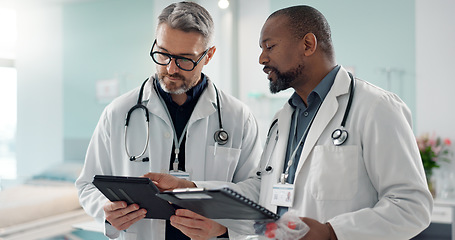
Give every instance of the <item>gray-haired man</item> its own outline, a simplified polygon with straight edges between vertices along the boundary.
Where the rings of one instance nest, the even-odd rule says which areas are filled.
[[[170,239],[206,239],[227,234],[226,228],[208,219],[183,209],[178,210],[171,220],[178,229],[174,228],[169,221],[144,219],[146,212],[136,204],[128,205],[122,201],[110,202],[92,185],[94,175],[142,176],[150,172],[161,172],[183,175],[194,181],[239,182],[254,177],[261,151],[256,121],[247,107],[235,98],[218,89],[202,72],[203,66],[209,63],[217,49],[212,45],[213,33],[213,22],[209,13],[196,3],[182,2],[169,5],[161,13],[156,31],[156,36],[150,54],[156,65],[156,74],[144,82],[141,88],[137,88],[119,97],[106,107],[95,130],[87,152],[84,169],[76,183],[81,204],[90,215],[105,222],[105,233],[109,238],[159,240]],[[127,138],[125,131],[125,117],[131,108],[137,104],[145,106],[131,114]],[[142,110],[150,112],[150,119],[147,123],[150,129],[149,135]]]

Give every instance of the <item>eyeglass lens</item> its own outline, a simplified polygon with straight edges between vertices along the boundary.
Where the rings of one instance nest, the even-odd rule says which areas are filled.
[[[190,70],[194,69],[195,65],[195,62],[190,59],[182,57],[174,56],[169,55],[169,54],[158,52],[153,52],[152,55],[153,61],[154,59],[157,64],[164,65],[168,65],[171,61],[173,56],[178,67],[184,70]]]

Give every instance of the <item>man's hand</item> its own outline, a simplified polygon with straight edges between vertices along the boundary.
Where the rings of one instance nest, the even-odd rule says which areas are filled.
[[[128,229],[131,225],[144,218],[145,218],[147,210],[138,208],[140,207],[136,204],[132,204],[128,207],[125,201],[118,201],[112,202],[108,201],[104,206],[104,210],[107,221],[118,230],[124,230]]]
[[[324,224],[314,219],[304,217],[300,219],[307,224],[310,229],[308,233],[301,239],[303,240],[335,240],[337,239],[335,234],[332,228],[329,224]]]
[[[161,173],[151,173],[151,172],[144,175],[142,176],[148,178],[153,181],[160,191],[171,190],[175,189],[176,188],[195,188],[196,186],[193,182],[178,178],[173,176],[169,174]]]
[[[214,221],[204,217],[189,210],[185,209],[177,209],[174,215],[170,219],[172,227],[173,226],[192,239],[197,240],[204,240],[224,234],[227,230],[225,227]]]

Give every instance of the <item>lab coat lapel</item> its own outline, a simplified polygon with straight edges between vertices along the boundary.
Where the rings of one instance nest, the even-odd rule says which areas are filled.
[[[300,158],[296,171],[296,178],[309,155],[312,151],[322,133],[326,128],[328,124],[336,114],[339,107],[337,97],[349,93],[349,87],[350,79],[346,71],[341,67],[330,90],[327,95],[322,104],[314,120],[312,125],[309,130]]]
[[[166,112],[165,106],[162,104],[154,85],[155,77],[150,77],[144,88],[143,100],[143,104],[147,107],[150,113],[160,118],[167,124],[171,127],[172,125],[171,121],[168,116]]]
[[[279,113],[278,119],[278,140],[277,145],[274,149],[278,149],[281,151],[274,151],[277,152],[272,160],[275,164],[272,165],[274,169],[276,169],[279,171],[274,171],[277,175],[277,180],[279,180],[279,176],[283,171],[288,141],[288,138],[290,130],[292,115],[294,111],[293,107],[291,107],[287,101],[283,108]]]
[[[200,119],[206,118],[207,117],[217,111],[216,100],[216,92],[213,84],[207,76],[207,87],[202,93],[197,103],[189,120],[189,126],[190,126],[195,122]],[[222,108],[221,99],[221,95],[220,98],[220,109]]]

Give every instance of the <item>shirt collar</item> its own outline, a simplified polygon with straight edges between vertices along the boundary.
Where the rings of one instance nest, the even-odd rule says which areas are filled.
[[[325,76],[322,80],[313,90],[309,95],[307,99],[308,105],[310,105],[314,102],[317,97],[319,97],[321,103],[324,100],[332,86],[334,82],[336,76],[341,66],[337,65]],[[307,108],[304,103],[302,99],[300,97],[295,91],[288,101],[290,105],[294,107],[298,107],[302,109],[306,109]]]
[[[207,85],[207,78],[202,72],[201,74],[201,78],[202,80],[197,85],[190,89],[186,92],[187,96],[187,99],[183,105],[185,105],[190,102],[196,99],[200,96]],[[159,83],[157,82],[156,86],[157,86],[159,93],[166,103],[173,103],[175,104],[172,99],[171,94],[164,91],[161,87]],[[158,79],[155,80],[158,81]]]

